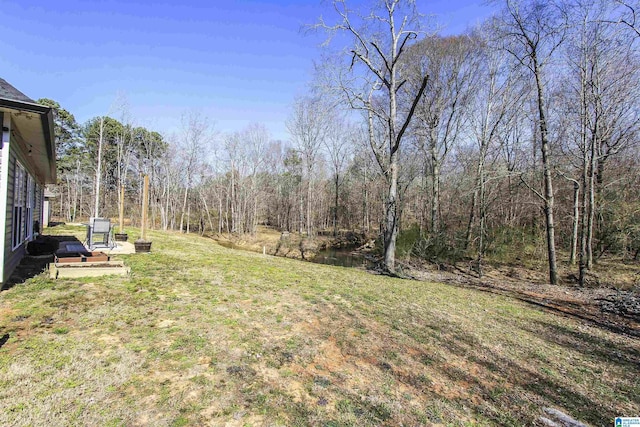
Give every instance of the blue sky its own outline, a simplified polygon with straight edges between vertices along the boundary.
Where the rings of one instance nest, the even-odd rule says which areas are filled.
[[[285,124],[293,97],[304,93],[313,71],[313,61],[321,55],[318,46],[323,39],[321,35],[304,35],[300,30],[303,25],[315,23],[322,14],[328,22],[333,19],[330,2],[321,0],[179,1],[108,0],[14,1],[0,0],[0,76],[34,99],[45,97],[56,100],[82,123],[92,117],[108,113],[118,97],[127,99],[131,116],[136,124],[167,133],[180,130],[180,116],[194,110],[210,118],[218,132],[236,131],[253,122],[265,123],[274,138],[287,140]],[[490,14],[490,9],[481,1],[439,0],[430,2],[418,0],[420,12],[436,15],[445,33],[458,33]]]

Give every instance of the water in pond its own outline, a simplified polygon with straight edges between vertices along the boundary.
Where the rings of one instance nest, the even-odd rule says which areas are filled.
[[[371,261],[366,258],[361,254],[352,251],[354,249],[341,249],[331,248],[325,250],[319,251],[314,258],[308,260],[312,262],[321,264],[348,267],[367,267],[371,266]]]
[[[353,249],[337,248],[331,248],[329,249],[321,250],[312,258],[306,259],[305,261],[321,264],[348,267],[362,267],[366,268],[372,266],[372,261],[363,256],[363,255],[353,251]],[[217,241],[218,244],[224,247],[232,249],[250,251],[246,248],[227,241]]]

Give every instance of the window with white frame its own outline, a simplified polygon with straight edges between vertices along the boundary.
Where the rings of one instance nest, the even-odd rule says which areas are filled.
[[[33,230],[33,209],[35,206],[35,187],[34,189],[35,182],[31,175],[27,174],[27,194],[25,206],[25,226],[24,240],[29,240],[32,238]]]
[[[16,160],[15,166],[14,179],[13,211],[12,242],[12,249],[17,248],[24,240],[24,232],[25,228],[24,217],[24,213],[26,202],[26,193],[27,175],[23,166]]]
[[[24,242],[32,238],[33,230],[33,211],[35,207],[35,181],[32,176],[28,174],[24,167],[16,159],[15,166],[14,181],[12,239],[12,249],[16,249]]]
[[[33,209],[38,211],[38,207],[42,206],[42,188],[40,184],[34,180],[34,196]],[[32,237],[36,238],[38,234],[41,233],[42,210],[40,209],[38,212],[38,217],[36,217],[35,225],[32,229],[34,234]]]

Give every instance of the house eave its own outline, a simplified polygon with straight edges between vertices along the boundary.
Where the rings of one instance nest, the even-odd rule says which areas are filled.
[[[9,99],[0,97],[0,109],[6,109],[20,113],[21,112],[36,114],[40,115],[40,122],[42,129],[43,140],[42,142],[45,148],[48,162],[48,167],[41,171],[45,183],[56,183],[57,176],[56,171],[56,156],[54,132],[53,110],[49,107],[40,104]]]
[[[40,104],[14,100],[0,97],[0,105],[14,110],[23,111],[41,114],[45,114],[52,109],[51,108]]]
[[[45,183],[55,184],[57,181],[56,152],[55,145],[54,130],[53,111],[50,107],[47,112],[41,115],[42,124],[45,137],[45,142],[47,149],[47,153],[49,160],[49,178]]]

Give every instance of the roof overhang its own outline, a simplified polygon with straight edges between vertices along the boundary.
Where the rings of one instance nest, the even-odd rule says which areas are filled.
[[[53,113],[51,108],[39,104],[8,99],[0,97],[0,111],[11,113],[15,129],[14,135],[19,144],[23,145],[23,150],[29,155],[37,173],[44,183],[56,183],[56,157],[54,130]]]

